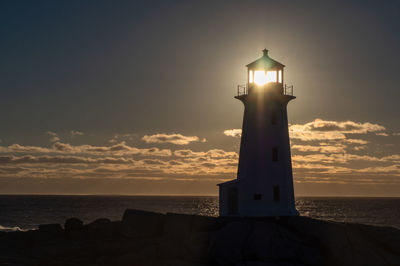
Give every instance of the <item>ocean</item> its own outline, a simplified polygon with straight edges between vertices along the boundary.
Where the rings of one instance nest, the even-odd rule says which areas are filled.
[[[0,195],[0,231],[24,230],[35,229],[39,224],[54,223],[59,223],[63,225],[67,218],[78,217],[86,223],[93,221],[98,218],[108,218],[112,220],[120,220],[125,209],[130,208],[166,213],[167,212],[218,216],[218,197],[204,196],[95,196],[33,195]],[[296,206],[301,215],[318,219],[345,222],[359,223],[400,228],[400,198],[355,198],[345,197],[341,198],[313,197],[298,197],[296,201]]]

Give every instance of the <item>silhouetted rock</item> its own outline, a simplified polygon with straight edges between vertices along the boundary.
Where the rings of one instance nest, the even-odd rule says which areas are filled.
[[[148,245],[142,247],[138,250],[136,250],[136,252],[127,253],[122,255],[117,258],[118,265],[125,266],[141,266],[154,265],[159,265],[159,263],[157,264],[157,249],[158,249],[156,245]]]
[[[73,217],[75,218],[70,218],[65,221],[64,230],[67,232],[75,230],[81,230],[83,227],[83,223],[80,219]]]
[[[39,225],[39,232],[42,233],[46,233],[54,235],[57,235],[63,232],[63,230],[60,224],[41,224],[43,225]]]
[[[114,236],[116,231],[113,224],[109,219],[105,218],[100,218],[86,225],[83,226],[84,230],[89,238],[110,238]]]
[[[120,228],[120,232],[123,236],[132,238],[139,237],[149,237],[156,236],[161,234],[162,226],[164,219],[164,215],[159,213],[152,212],[139,210],[132,210],[128,209],[124,212]]]
[[[109,227],[111,223],[110,219],[106,218],[100,218],[86,225],[85,226],[91,229],[101,229],[99,230]]]
[[[38,230],[26,232],[12,232],[0,234],[0,265],[10,265],[123,265],[153,265],[162,266],[221,265],[254,266],[279,265],[400,265],[400,230],[393,228],[322,221],[303,217],[257,218],[221,218],[167,213],[166,215],[158,213],[134,210],[127,210],[124,214],[122,221],[112,221],[102,218],[85,225],[77,218],[67,219],[65,226],[65,235],[59,224],[40,225]]]
[[[216,217],[203,216],[193,215],[192,217],[192,221],[191,230],[197,232],[206,232],[218,230],[223,227],[225,223]]]
[[[182,257],[182,255],[186,253],[187,246],[185,242],[189,237],[191,232],[192,226],[193,215],[177,214],[171,213],[167,213],[164,224],[163,229],[163,238],[160,243],[160,257],[167,259],[174,259]],[[173,245],[170,244],[173,243]]]
[[[163,231],[164,238],[165,237],[167,237],[176,241],[181,241],[190,233],[192,226],[193,215],[177,214],[171,213],[167,213],[165,220]]]
[[[209,262],[210,258],[209,254],[210,248],[210,243],[211,237],[210,239],[211,234],[208,232],[191,232],[189,236],[185,239],[184,246],[185,246],[184,255],[182,257],[189,261],[200,263],[205,263]]]
[[[229,223],[224,227],[220,230],[214,233],[212,239],[211,249],[210,251],[214,260],[215,260],[217,264],[226,265],[234,264],[235,262],[244,260],[244,255],[242,251],[246,242],[247,237],[251,230],[251,226],[249,223],[237,221]]]

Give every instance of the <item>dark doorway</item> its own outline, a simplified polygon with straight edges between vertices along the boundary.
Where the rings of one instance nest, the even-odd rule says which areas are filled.
[[[238,190],[236,187],[232,187],[228,189],[228,214],[231,215],[237,215],[238,213]]]
[[[273,200],[277,202],[281,201],[280,200],[280,190],[279,185],[275,185],[273,188]]]
[[[262,194],[254,194],[254,200],[261,200],[262,198]]]
[[[271,124],[275,125],[276,123],[277,125],[277,112],[276,111],[272,111],[271,116]]]
[[[272,150],[272,161],[277,162],[278,160],[278,148],[276,147],[275,146]]]

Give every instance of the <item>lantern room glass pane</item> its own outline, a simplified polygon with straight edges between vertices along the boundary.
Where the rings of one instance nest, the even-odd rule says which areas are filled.
[[[278,79],[279,83],[282,83],[282,72],[283,71],[279,70],[278,75]]]
[[[277,82],[277,72],[275,71],[268,71],[266,72],[262,70],[258,71],[255,71],[254,74],[254,82],[258,85],[262,85],[266,84],[270,82]]]
[[[267,83],[270,82],[277,82],[277,72],[275,71],[267,71],[267,76],[266,74],[267,82]]]
[[[265,72],[266,71],[255,71],[254,76],[254,82],[258,85],[262,85],[267,83]]]
[[[253,72],[251,69],[249,72],[249,83],[253,83]]]

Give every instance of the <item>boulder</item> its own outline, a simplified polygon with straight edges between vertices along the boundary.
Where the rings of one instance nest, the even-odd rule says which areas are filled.
[[[109,219],[105,218],[100,218],[84,226],[84,230],[87,232],[89,237],[92,238],[105,238],[103,237],[110,238],[115,237],[114,233],[115,233],[114,227],[112,223]]]
[[[399,255],[397,258],[393,258],[393,252],[385,252],[375,239],[368,239],[367,234],[353,225],[344,223],[323,221],[304,217],[292,217],[289,222],[289,226],[304,236],[312,236],[316,241],[323,253],[325,265],[390,265],[390,261],[396,261],[395,264],[399,262]]]
[[[198,232],[207,232],[214,231],[218,230],[223,227],[224,224],[222,220],[217,218],[218,217],[201,216],[194,215],[192,218],[191,231]]]
[[[158,213],[146,211],[139,210],[135,210],[127,209],[124,213],[122,221],[120,225],[120,231],[121,235],[131,238],[144,237],[152,237],[160,235],[162,230],[162,226],[165,216],[165,215]]]
[[[284,264],[286,263],[275,263],[271,262],[253,261],[242,261],[237,263],[233,266],[304,266],[302,265],[294,264],[290,263]]]
[[[314,246],[313,243],[304,242],[296,233],[290,231],[278,222],[271,219],[249,219],[243,218],[243,219],[230,222],[220,230],[214,233],[211,241],[210,252],[210,259],[219,264],[224,265],[239,264],[245,262],[253,263],[255,265],[263,265],[266,263],[280,263],[288,261],[302,265],[321,265],[321,258],[319,249]]]
[[[62,228],[60,224],[42,224],[40,225],[39,226],[39,231],[40,233],[44,233],[54,235],[58,235],[62,233],[63,232]]]
[[[66,232],[79,230],[83,229],[83,223],[80,219],[73,217],[75,218],[70,218],[65,221],[65,223],[64,228]]]
[[[247,238],[250,233],[252,229],[252,225],[250,223],[243,220],[244,221],[234,221],[229,223],[221,229],[211,234],[210,253],[210,258],[215,264],[220,265],[232,265],[240,261],[244,260],[244,256],[243,252],[244,248],[247,243]]]
[[[103,218],[85,225],[77,218],[66,220],[65,235],[59,224],[40,225],[38,230],[26,232],[9,232],[0,237],[0,264],[9,265],[128,265],[155,265],[159,266],[168,265],[235,265],[239,266],[308,265],[400,265],[400,233],[399,229],[364,225],[322,221],[304,217],[268,218],[219,218],[167,213],[167,215],[143,211],[127,210],[122,221],[112,221]]]
[[[193,215],[179,214],[171,213],[167,213],[165,220],[163,231],[163,236],[169,239],[173,239],[175,241],[182,241],[188,236],[191,231],[192,227]]]
[[[209,232],[194,232],[192,231],[187,239],[186,238],[184,242],[185,250],[184,259],[195,262],[207,264],[210,260],[209,251],[210,243],[210,239],[211,233]]]
[[[163,231],[163,237],[160,243],[160,249],[159,253],[161,258],[166,259],[180,259],[184,258],[187,253],[188,246],[187,240],[189,239],[192,229],[193,215],[167,213],[164,224]]]
[[[301,239],[296,233],[291,231],[279,222],[263,221],[254,221],[252,224],[252,229],[247,239],[247,244],[246,244],[243,252],[245,257],[259,260],[267,262],[270,261],[294,261],[300,264],[311,265],[322,265],[320,251],[313,241],[308,242],[307,239]]]
[[[375,226],[360,224],[348,224],[347,226],[352,228],[354,230],[358,231],[365,237],[374,242],[381,247],[381,248],[400,256],[400,247],[399,249],[400,237],[399,230],[395,228],[391,227],[383,227]]]
[[[160,262],[161,263],[157,265],[160,266],[192,266],[205,266],[202,264],[200,264],[189,261],[181,260],[177,260],[171,259],[173,260],[164,260]]]
[[[146,245],[148,246],[144,246],[139,250],[135,252],[127,253],[122,255],[117,258],[117,265],[120,266],[143,266],[156,265],[160,265],[158,261],[157,260],[157,247],[154,245]]]
[[[86,225],[85,226],[85,227],[93,229],[102,229],[106,227],[110,226],[111,222],[110,219],[106,218],[100,218]]]

